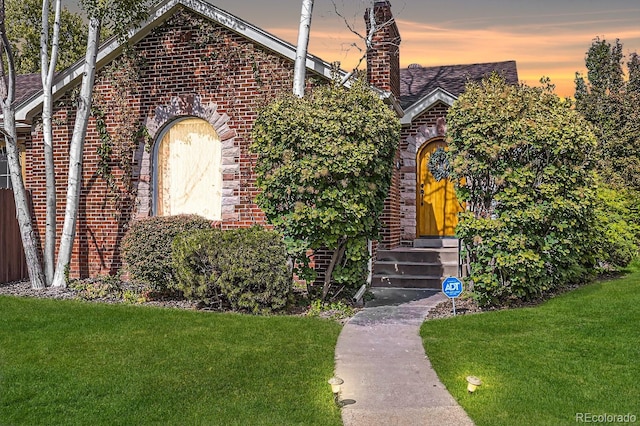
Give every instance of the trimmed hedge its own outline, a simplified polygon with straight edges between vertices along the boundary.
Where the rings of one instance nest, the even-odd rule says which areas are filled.
[[[207,219],[196,215],[179,215],[163,217],[150,217],[133,223],[123,239],[121,247],[122,256],[131,280],[148,286],[157,291],[165,291],[171,287],[174,279],[174,272],[172,264],[172,244],[175,237],[183,232],[205,229],[210,229],[212,225]]]
[[[236,229],[223,231],[215,229],[201,230],[188,234],[182,234],[175,239],[173,246],[173,266],[176,272],[175,288],[182,291],[185,296],[191,299],[201,300],[209,304],[228,304],[232,310],[247,311],[256,314],[270,313],[284,307],[292,287],[292,278],[287,267],[287,255],[282,236],[276,232],[255,226],[247,229]]]

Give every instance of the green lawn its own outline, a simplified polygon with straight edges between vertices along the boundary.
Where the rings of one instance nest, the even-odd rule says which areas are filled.
[[[640,424],[640,272],[634,272],[622,278],[593,284],[557,297],[537,307],[487,313],[425,322],[421,331],[427,354],[440,378],[477,425],[554,425],[573,424],[590,416],[611,415],[632,415]],[[465,378],[468,374],[478,376],[485,383],[473,394],[467,394]]]
[[[260,317],[119,305],[113,305],[7,297],[0,297],[0,425],[114,425],[168,424],[183,425],[341,425],[339,410],[335,407],[327,380],[333,375],[335,343],[341,327],[337,323],[313,318],[279,317]]]

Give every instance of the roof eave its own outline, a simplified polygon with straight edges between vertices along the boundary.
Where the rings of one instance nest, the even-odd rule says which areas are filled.
[[[127,39],[130,44],[135,44],[155,28],[164,23],[165,19],[172,15],[178,7],[183,6],[204,16],[264,47],[295,62],[296,47],[291,44],[202,0],[165,0],[157,5],[150,11],[149,18],[137,28],[130,30]],[[61,96],[70,85],[77,84],[81,79],[84,69],[84,60],[80,60],[57,76],[54,82],[53,89],[54,98]],[[41,89],[33,95],[16,106],[16,120],[27,122],[41,109],[43,98],[43,93]],[[123,46],[116,38],[112,38],[102,45],[98,52],[96,63],[97,70],[101,68],[122,52]],[[307,69],[328,79],[332,78],[333,68],[332,64],[308,53],[306,61]],[[346,71],[338,70],[339,77],[346,75]]]
[[[397,115],[400,118],[404,116],[405,112],[401,106],[398,100],[392,92],[383,90],[375,86],[370,86],[371,90],[373,90],[385,104],[390,106]]]
[[[422,98],[413,104],[404,111],[404,115],[401,119],[401,125],[407,125],[412,123],[413,119],[421,114],[439,101],[451,107],[457,98],[457,97],[442,88],[438,87]]]
[[[405,114],[405,112],[401,106],[399,101],[397,97],[390,92],[386,90],[381,96],[381,97],[385,104],[390,105],[399,118],[402,118]]]

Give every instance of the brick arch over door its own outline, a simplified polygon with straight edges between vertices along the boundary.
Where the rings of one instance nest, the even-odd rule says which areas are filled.
[[[413,189],[416,202],[412,212],[415,218],[414,226],[412,230],[415,238],[426,237],[440,237],[453,236],[454,230],[457,223],[457,213],[463,208],[456,198],[453,184],[447,180],[436,183],[431,173],[427,169],[427,164],[430,154],[438,148],[446,148],[445,136],[446,132],[446,123],[444,117],[439,117],[434,125],[424,125],[419,128],[417,133],[407,139],[409,153],[415,161],[416,167],[416,180]]]
[[[444,138],[446,131],[446,125],[444,117],[438,117],[434,126],[427,124],[421,126],[412,134],[405,139],[406,147],[401,154],[403,158],[403,164],[411,168],[411,172],[405,172],[402,178],[401,189],[403,203],[401,223],[402,223],[403,243],[407,243],[412,244],[413,240],[417,237],[417,195],[416,184],[418,177],[418,172],[416,163],[417,155],[424,144],[433,139],[439,137]]]
[[[156,107],[153,115],[148,117],[145,124],[151,140],[155,143],[159,143],[163,130],[182,117],[196,117],[204,120],[212,126],[220,142],[221,148],[221,172],[224,177],[221,192],[221,220],[233,220],[237,219],[236,207],[240,201],[237,193],[240,186],[240,148],[235,145],[236,132],[228,126],[229,116],[218,112],[218,107],[213,102],[203,106],[200,97],[196,94],[173,97],[169,104]],[[135,173],[134,178],[137,183],[136,193],[137,193],[135,208],[136,217],[140,218],[150,216],[153,211],[153,149],[148,149],[142,144],[136,152],[136,159],[139,166]]]
[[[446,133],[446,123],[444,117],[441,117],[436,120],[436,124],[432,126],[426,125],[421,126],[414,135],[409,137],[407,140],[411,154],[415,157],[424,144],[435,138],[444,138]]]

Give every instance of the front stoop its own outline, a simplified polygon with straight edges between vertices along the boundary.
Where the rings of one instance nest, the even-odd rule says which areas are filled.
[[[415,242],[415,247],[403,247],[390,250],[378,250],[376,261],[373,268],[372,287],[413,288],[440,289],[443,279],[450,276],[458,276],[458,239],[420,239]]]

